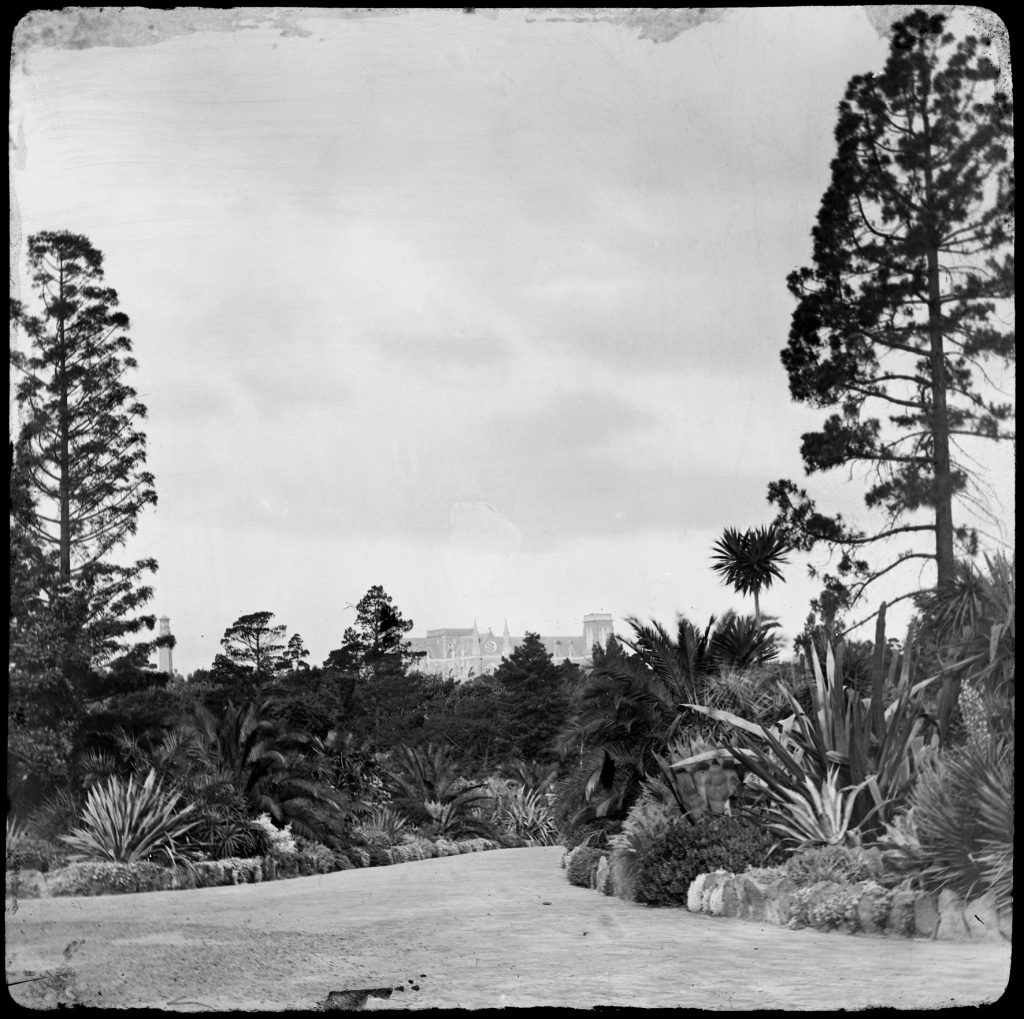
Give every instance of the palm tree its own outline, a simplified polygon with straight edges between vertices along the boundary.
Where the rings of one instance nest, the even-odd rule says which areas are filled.
[[[226,784],[242,795],[251,815],[266,812],[280,825],[291,823],[296,833],[312,838],[323,838],[332,819],[339,819],[349,802],[349,797],[323,780],[314,748],[307,750],[305,737],[293,734],[276,734],[272,723],[263,716],[265,706],[251,702],[238,708],[230,702],[219,719],[201,705],[184,723],[194,736],[193,757],[212,784]]]
[[[784,557],[789,550],[789,546],[780,530],[772,526],[741,531],[727,527],[714,546],[713,567],[738,594],[752,593],[754,598],[756,627],[761,628],[761,616],[759,596],[761,590],[769,588],[775,579],[783,580],[780,567],[789,561]]]

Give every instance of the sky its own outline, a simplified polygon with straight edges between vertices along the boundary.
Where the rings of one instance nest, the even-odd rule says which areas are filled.
[[[171,619],[177,671],[209,667],[225,629],[243,613],[268,609],[322,661],[354,619],[354,606],[371,585],[382,584],[418,635],[452,625],[573,635],[591,611],[664,622],[753,609],[711,571],[711,547],[724,528],[768,524],[767,483],[803,477],[798,441],[823,415],[791,401],[781,360],[793,307],[785,276],[810,258],[810,234],[829,175],[837,106],[850,76],[882,67],[888,50],[880,8],[750,9],[624,9],[393,10],[374,15],[251,8],[251,17],[203,9],[43,12],[21,27],[12,65],[12,238],[60,228],[84,234],[104,253],[106,277],[130,319],[158,506],[144,515],[127,553],[159,560],[150,610]],[[807,556],[796,556],[761,602],[790,638],[800,630],[818,586],[806,576]],[[998,524],[988,527],[996,544],[1013,544],[1012,457],[986,462]],[[820,506],[864,518],[857,477],[810,480]]]

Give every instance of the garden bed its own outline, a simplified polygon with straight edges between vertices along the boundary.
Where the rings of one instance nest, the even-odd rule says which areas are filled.
[[[804,927],[855,934],[925,938],[947,941],[1010,941],[1012,936],[1012,909],[998,909],[992,892],[967,900],[947,889],[940,892],[888,888],[874,880],[827,880],[804,866],[810,876],[794,881],[792,872],[783,868],[756,868],[738,874],[723,869],[697,875],[688,885],[684,906],[691,912],[748,920],[796,929]],[[569,883],[630,901],[644,902],[637,897],[635,869],[626,855],[581,845],[563,854],[562,865]],[[654,906],[683,907],[681,899],[666,898],[645,903]]]
[[[350,862],[346,867],[336,856],[332,859],[304,854],[288,857],[236,858],[196,862],[189,866],[167,867],[154,863],[77,862],[46,872],[27,869],[11,869],[6,872],[6,896],[16,898],[107,895],[246,884],[308,876],[361,867],[378,866],[506,848],[534,847],[541,843],[518,838],[514,847],[492,839],[477,838],[456,841],[441,839],[431,842],[421,839],[414,843],[387,847],[353,847],[344,854]]]

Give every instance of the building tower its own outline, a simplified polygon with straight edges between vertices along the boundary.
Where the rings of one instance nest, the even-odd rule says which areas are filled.
[[[595,644],[603,650],[609,638],[613,632],[613,618],[611,614],[605,613],[592,613],[584,616],[583,635],[584,654],[589,656]]]
[[[158,671],[162,673],[173,675],[172,650],[171,646],[162,646],[158,648]],[[168,638],[171,634],[169,623],[169,617],[160,617],[159,622],[159,636]]]

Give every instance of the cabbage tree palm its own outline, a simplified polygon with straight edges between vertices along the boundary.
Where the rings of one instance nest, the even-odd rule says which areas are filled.
[[[714,546],[713,563],[712,568],[740,595],[752,594],[754,599],[756,627],[761,627],[761,613],[759,596],[762,589],[768,589],[774,580],[784,581],[780,567],[789,561],[785,557],[789,547],[781,531],[773,526],[748,529],[742,532],[728,526]]]

